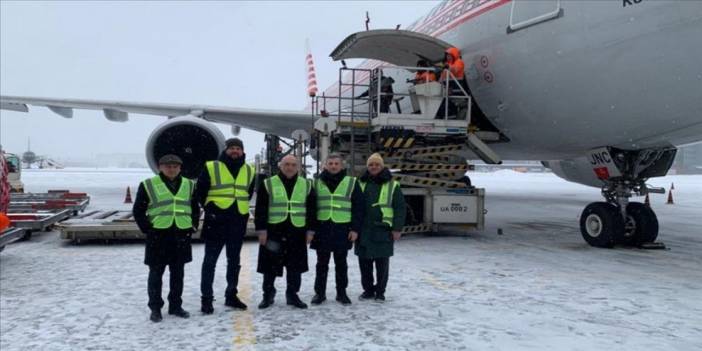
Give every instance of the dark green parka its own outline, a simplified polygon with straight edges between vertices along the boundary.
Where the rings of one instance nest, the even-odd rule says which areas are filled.
[[[382,221],[382,214],[379,207],[373,206],[378,200],[382,184],[392,181],[391,174],[386,167],[376,176],[371,176],[367,171],[359,180],[366,183],[364,192],[365,204],[365,216],[361,233],[355,245],[355,254],[361,258],[366,259],[389,257],[393,255],[393,242],[391,231],[401,231],[405,223],[406,213],[404,197],[399,186],[394,190],[392,203],[393,211],[393,223],[392,228]]]

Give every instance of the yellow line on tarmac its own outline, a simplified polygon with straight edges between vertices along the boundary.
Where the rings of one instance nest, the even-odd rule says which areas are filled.
[[[433,274],[428,273],[424,273],[424,280],[436,288],[447,291],[454,290],[451,286],[438,280]]]
[[[241,252],[241,267],[238,288],[239,286],[238,295],[250,307],[245,311],[235,310],[233,313],[233,327],[234,331],[233,346],[232,350],[253,350],[256,343],[256,338],[252,311],[250,310],[255,307],[252,304],[252,288],[250,258],[250,245],[243,244]]]

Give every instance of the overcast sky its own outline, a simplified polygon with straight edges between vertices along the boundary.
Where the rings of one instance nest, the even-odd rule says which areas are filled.
[[[320,91],[332,84],[338,75],[339,63],[332,62],[328,55],[339,42],[351,33],[364,29],[365,11],[370,11],[372,29],[406,26],[435,6],[437,1],[387,2],[321,2],[147,2],[23,2],[1,1],[0,6],[0,94],[11,95],[217,105],[250,108],[300,110],[306,105],[305,40],[309,37],[316,66]],[[132,114],[128,123],[107,122],[100,111],[75,110],[73,119],[65,119],[41,107],[30,108],[30,113],[2,111],[0,115],[0,144],[9,152],[21,153],[26,150],[27,138],[31,138],[32,150],[41,155],[65,159],[89,158],[102,153],[143,153],[149,132],[165,118]],[[241,134],[250,158],[263,146],[263,134],[245,131]],[[231,135],[228,127],[223,127],[226,137]]]

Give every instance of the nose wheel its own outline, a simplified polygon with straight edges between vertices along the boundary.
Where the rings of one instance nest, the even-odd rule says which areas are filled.
[[[619,206],[606,202],[595,202],[588,205],[581,214],[580,223],[581,233],[585,241],[593,247],[610,248],[616,245],[628,245],[639,246],[656,241],[658,233],[658,222],[655,213],[647,206],[641,203],[633,202],[627,204],[625,217],[622,213]]]

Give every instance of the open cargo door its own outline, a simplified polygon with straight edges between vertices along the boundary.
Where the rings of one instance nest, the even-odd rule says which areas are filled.
[[[412,31],[388,29],[382,29],[357,32],[348,36],[336,47],[330,55],[335,61],[355,58],[380,60],[398,66],[415,66],[418,60],[425,59],[431,62],[438,62],[443,60],[445,50],[452,46],[444,41],[428,35]]]

